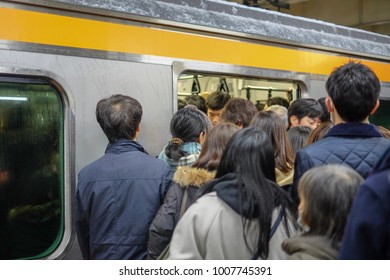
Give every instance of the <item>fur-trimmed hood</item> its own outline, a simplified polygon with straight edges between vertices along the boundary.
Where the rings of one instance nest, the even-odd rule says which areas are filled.
[[[190,186],[199,188],[214,178],[216,174],[216,171],[209,171],[206,169],[199,168],[195,168],[188,166],[182,166],[178,167],[175,173],[173,178],[174,182],[178,184],[180,187],[184,188]]]

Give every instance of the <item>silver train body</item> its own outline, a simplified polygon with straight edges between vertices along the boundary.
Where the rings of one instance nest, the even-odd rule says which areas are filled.
[[[19,1],[0,1],[0,11],[4,30],[0,32],[0,132],[10,148],[14,142],[20,147],[44,130],[37,123],[58,117],[59,126],[56,130],[56,163],[59,183],[60,219],[52,244],[31,254],[11,255],[4,251],[2,258],[47,259],[80,259],[73,221],[73,199],[77,184],[77,175],[81,168],[103,155],[108,142],[96,120],[95,107],[98,100],[113,94],[128,94],[141,102],[144,112],[139,141],[151,155],[157,155],[170,138],[169,122],[177,107],[177,99],[192,93],[195,81],[200,88],[197,93],[215,90],[225,83],[232,95],[251,99],[255,102],[262,102],[271,96],[281,94],[291,100],[302,97],[318,98],[326,95],[324,84],[331,69],[350,59],[360,60],[379,72],[382,85],[381,102],[390,102],[390,38],[384,36],[325,23],[219,1],[182,1],[178,0],[156,1],[119,0],[115,1],[71,0],[67,1],[25,0]],[[4,204],[2,218],[5,225],[19,206],[19,195],[3,189],[12,187],[12,173],[5,168],[14,168],[6,162],[14,154],[3,148],[0,157],[0,191]],[[10,92],[14,99],[18,92],[26,91],[30,96],[47,86],[32,109],[26,109],[16,101],[11,105],[5,101]],[[39,188],[29,176],[22,180],[19,176],[16,188],[27,188]],[[38,153],[24,153],[25,159],[40,162]],[[46,105],[44,97],[54,92],[55,105]],[[31,136],[14,136],[21,121],[20,129]],[[34,118],[34,126],[27,128],[27,118]],[[8,238],[9,232],[1,232],[1,238]],[[11,114],[29,114],[15,116]]]

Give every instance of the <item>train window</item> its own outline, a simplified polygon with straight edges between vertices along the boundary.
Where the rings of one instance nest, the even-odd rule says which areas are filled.
[[[64,184],[63,157],[63,105],[59,93],[49,82],[38,79],[13,79],[0,77],[0,220],[0,258],[5,259],[32,259],[43,258],[55,250],[62,238],[64,228],[63,221],[63,188]]]
[[[380,101],[380,105],[378,109],[374,114],[370,116],[370,122],[376,125],[385,127],[386,128],[390,130],[390,118],[388,117],[388,113],[390,110],[390,100],[388,99],[381,99]]]
[[[185,73],[180,75],[178,81],[178,95],[179,101],[189,95],[194,94],[198,94],[207,98],[208,94],[218,90],[229,93],[231,96],[245,98],[251,101],[255,104],[264,104],[270,97],[284,97],[289,103],[299,95],[299,87],[297,83],[289,81],[274,81],[263,79],[259,79],[240,77],[221,76],[196,73]],[[196,91],[194,91],[194,85],[196,85]]]

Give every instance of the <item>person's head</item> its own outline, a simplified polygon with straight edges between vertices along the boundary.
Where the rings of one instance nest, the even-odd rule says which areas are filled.
[[[234,134],[231,138],[226,147],[217,170],[216,179],[230,173],[239,173],[241,177],[254,178],[255,181],[262,181],[266,178],[271,181],[275,182],[275,162],[274,149],[270,138],[267,133],[257,127],[250,126]]]
[[[329,111],[328,110],[326,106],[326,97],[322,97],[317,100],[321,106],[323,111],[322,110],[322,115],[320,119],[320,121],[321,123],[326,122],[332,122]]]
[[[247,127],[250,123],[250,122],[253,117],[258,111],[254,104],[250,101],[245,99],[239,98],[231,98],[226,104],[222,111],[221,116],[224,122],[228,122],[233,123],[242,128]]]
[[[334,125],[332,122],[325,122],[323,123],[322,123],[310,133],[309,137],[307,140],[306,145],[309,145],[313,143],[322,139]]]
[[[222,123],[214,126],[207,134],[204,143],[203,143],[201,152],[197,161],[193,165],[193,167],[200,168],[204,168],[210,170],[216,170],[217,168],[227,143],[230,139],[240,128],[234,124],[230,123]]]
[[[255,107],[256,107],[258,111],[263,111],[265,106],[265,104],[258,101],[257,101],[255,105]]]
[[[211,129],[212,125],[206,114],[205,114],[193,105],[188,105],[180,110],[176,111],[171,120],[170,125],[170,130],[172,138],[168,144],[165,151],[167,156],[172,159],[177,160],[186,155],[186,153],[180,149],[181,145],[187,142],[196,142],[201,143],[207,132]]]
[[[135,99],[129,96],[117,94],[119,95],[113,95],[98,102],[96,108],[96,116],[97,120],[108,139],[110,143],[114,143],[121,138],[131,140],[135,140],[139,131],[139,126],[142,116],[142,108],[139,102]]]
[[[358,189],[362,184],[364,180],[359,174],[348,166],[340,165],[324,165],[308,170],[301,178],[298,185],[298,193],[300,198],[299,213],[304,229],[306,235],[322,235],[327,237],[332,240],[332,244],[336,248],[342,239],[348,216],[356,193]]]
[[[242,129],[232,136],[226,147],[217,170],[216,179],[226,176],[231,176],[235,178],[236,186],[239,193],[236,197],[240,202],[241,212],[245,218],[243,221],[243,228],[246,229],[250,220],[246,218],[257,219],[260,228],[257,247],[258,252],[263,259],[267,258],[269,251],[269,238],[272,219],[272,214],[276,206],[281,206],[282,213],[288,216],[288,212],[293,208],[286,192],[279,187],[275,182],[275,162],[273,145],[267,134],[262,130],[254,126],[250,126]],[[287,220],[285,219],[283,224],[288,234]],[[234,173],[235,176],[229,175]]]
[[[265,110],[268,111],[273,111],[277,113],[280,117],[285,125],[286,129],[288,128],[288,109],[286,107],[279,105],[271,105]]]
[[[287,136],[287,132],[284,124],[282,120],[276,112],[269,110],[271,111],[260,111],[252,118],[251,125],[252,126],[259,128],[266,132],[269,136],[272,142],[274,149],[275,160],[277,168],[284,173],[288,173],[292,169],[294,162],[295,157]]]
[[[381,89],[379,80],[374,72],[368,67],[358,62],[349,62],[333,71],[326,82],[326,88],[329,97],[326,99],[326,103],[328,110],[331,114],[335,123],[346,122],[366,122],[369,115],[375,112],[379,105],[378,97]]]
[[[322,108],[319,102],[314,99],[310,98],[302,98],[294,101],[290,104],[288,111],[288,116],[290,127],[297,126],[306,126],[310,127],[314,129],[319,125],[322,112]]]
[[[299,150],[306,146],[307,141],[312,132],[312,128],[305,126],[294,126],[296,127],[291,127],[287,132],[289,140],[289,141],[294,152],[296,154],[298,150]]]
[[[185,101],[189,104],[196,106],[197,108],[206,114],[207,114],[207,108],[205,99],[202,96],[194,94],[185,97]]]
[[[178,102],[178,110],[182,109],[183,108],[189,104],[183,99],[180,99],[179,97]]]
[[[214,125],[220,122],[221,114],[222,110],[227,102],[230,100],[231,96],[227,93],[221,92],[222,91],[218,91],[211,93],[207,98],[206,102],[207,108],[207,114],[209,118],[213,124]]]
[[[270,106],[277,105],[285,107],[287,110],[289,107],[289,103],[287,99],[280,97],[270,97],[266,102],[265,109],[269,108]]]

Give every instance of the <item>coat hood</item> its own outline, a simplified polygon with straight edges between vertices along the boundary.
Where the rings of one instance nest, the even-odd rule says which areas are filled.
[[[305,236],[301,235],[285,240],[282,245],[283,250],[289,254],[291,259],[317,259],[321,260],[332,259],[336,259],[338,255],[339,248],[333,248],[329,239],[324,236]]]
[[[214,171],[209,171],[206,169],[190,167],[191,166],[179,166],[174,174],[173,180],[176,183],[182,188],[184,188],[190,186],[199,188],[201,187],[206,183],[214,179],[216,172]]]

